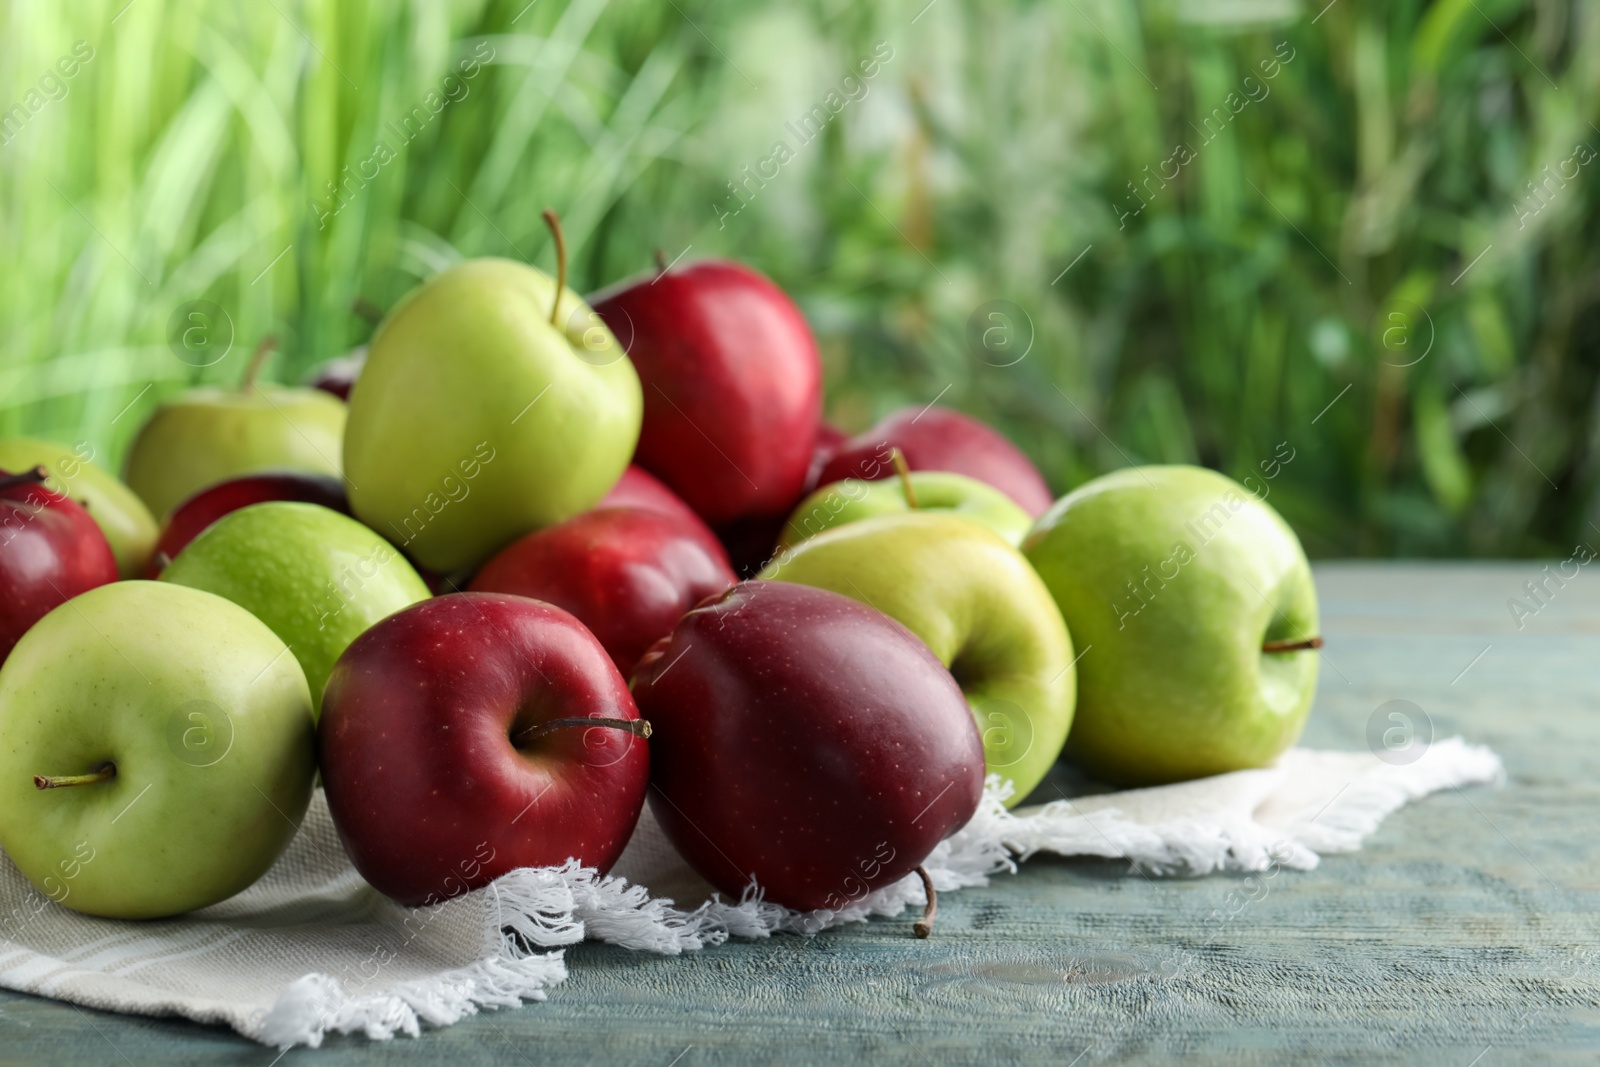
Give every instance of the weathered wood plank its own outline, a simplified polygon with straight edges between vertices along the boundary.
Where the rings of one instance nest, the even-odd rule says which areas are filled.
[[[1039,860],[990,888],[948,896],[933,940],[916,942],[903,922],[878,922],[817,937],[737,944],[671,960],[588,944],[571,951],[572,978],[544,1004],[484,1016],[417,1040],[378,1046],[345,1039],[285,1056],[284,1064],[609,1062],[662,1067],[716,1062],[797,1064],[1030,1062],[1391,1063],[1419,1064],[1595,1063],[1600,1045],[1600,847],[1600,577],[1581,574],[1517,631],[1506,603],[1540,567],[1524,565],[1322,565],[1327,662],[1306,744],[1349,748],[1364,745],[1367,719],[1382,701],[1404,697],[1427,710],[1440,737],[1459,732],[1497,747],[1510,770],[1507,787],[1438,795],[1392,817],[1360,854],[1330,858],[1314,873],[1282,872],[1257,884],[1230,877],[1155,881],[1102,861]],[[93,1013],[35,998],[0,993],[0,1064],[270,1063],[274,1055],[218,1029]]]

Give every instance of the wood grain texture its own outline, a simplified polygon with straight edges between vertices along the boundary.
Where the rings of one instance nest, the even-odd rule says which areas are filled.
[[[1411,699],[1428,713],[1438,738],[1458,733],[1495,747],[1509,768],[1506,788],[1447,791],[1394,814],[1358,854],[1329,857],[1318,870],[1247,878],[1149,879],[1119,863],[1039,859],[988,888],[946,895],[932,940],[913,940],[909,921],[879,921],[814,937],[738,943],[671,960],[590,944],[569,951],[572,977],[544,1003],[480,1016],[445,1030],[379,1045],[346,1038],[284,1055],[282,1064],[672,1064],[1041,1063],[1383,1063],[1473,1065],[1600,1062],[1600,787],[1600,574],[1581,573],[1518,631],[1507,605],[1540,565],[1320,565],[1326,645],[1319,700],[1303,743],[1346,750],[1364,746],[1370,715],[1387,699]],[[277,1054],[216,1028],[108,1015],[23,995],[0,993],[0,1064],[271,1063]]]

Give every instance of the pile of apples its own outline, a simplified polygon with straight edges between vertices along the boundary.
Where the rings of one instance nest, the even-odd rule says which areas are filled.
[[[259,879],[289,843],[319,783],[346,852],[369,883],[406,906],[439,902],[522,866],[613,866],[647,803],[682,856],[716,888],[806,910],[838,910],[911,873],[977,810],[989,775],[1008,785],[1013,805],[1040,784],[1062,753],[1104,781],[1162,783],[1269,763],[1298,736],[1316,683],[1316,597],[1301,545],[1261,495],[1199,467],[1130,467],[1055,500],[1029,459],[991,428],[946,407],[908,408],[849,438],[823,421],[818,350],[802,313],[768,278],[731,261],[662,268],[585,301],[565,286],[564,250],[556,277],[500,258],[461,262],[420,285],[382,320],[366,352],[329,364],[308,388],[258,383],[265,343],[237,389],[196,389],[159,407],[131,443],[124,485],[79,451],[25,438],[0,443],[0,848],[48,899],[90,914],[128,918],[171,916],[223,900]]]

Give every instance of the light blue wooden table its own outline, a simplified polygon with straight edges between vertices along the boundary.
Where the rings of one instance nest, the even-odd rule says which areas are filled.
[[[1507,785],[1439,794],[1390,817],[1361,853],[1331,857],[1314,873],[1282,872],[1226,923],[1211,918],[1243,884],[1239,879],[1150,880],[1115,862],[1039,860],[989,888],[946,895],[932,940],[912,940],[905,922],[880,921],[818,936],[732,944],[672,960],[587,944],[568,952],[572,977],[546,1003],[485,1015],[443,1031],[377,1045],[350,1038],[287,1053],[281,1064],[628,1064],[667,1067],[707,1064],[1008,1063],[1401,1063],[1480,1067],[1516,1063],[1600,1064],[1600,574],[1581,573],[1518,631],[1507,606],[1539,565],[1333,565],[1319,566],[1328,662],[1305,744],[1350,749],[1364,746],[1369,716],[1387,699],[1409,699],[1424,708],[1439,738],[1458,733],[1495,747],[1509,768]],[[0,993],[0,1064],[270,1064],[278,1054],[215,1028],[102,1014],[31,997]],[[1181,975],[1160,967],[1178,949],[1194,955]]]

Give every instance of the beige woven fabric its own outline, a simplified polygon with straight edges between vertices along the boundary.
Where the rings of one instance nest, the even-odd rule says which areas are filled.
[[[567,975],[560,947],[591,937],[639,950],[676,954],[729,938],[810,932],[922,904],[922,888],[913,876],[835,912],[799,914],[756,900],[721,901],[676,856],[647,810],[625,855],[607,879],[576,866],[513,871],[492,885],[428,909],[404,909],[367,887],[345,857],[319,791],[298,837],[263,880],[230,901],[178,919],[139,923],[94,919],[62,908],[30,886],[10,862],[0,857],[0,986],[109,1010],[222,1023],[271,1046],[317,1045],[328,1032],[364,1033],[377,1039],[449,1024],[478,1010],[540,1000]],[[971,824],[940,846],[927,864],[941,893],[983,883],[1035,852],[1129,858],[1148,871],[1201,874],[1220,869],[1312,868],[1321,854],[1354,850],[1391,811],[1431,791],[1499,778],[1500,762],[1491,751],[1453,739],[1435,744],[1415,763],[1392,767],[1370,755],[1292,750],[1274,767],[1159,788],[1099,794],[1007,813],[997,780]]]

